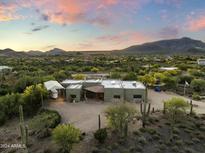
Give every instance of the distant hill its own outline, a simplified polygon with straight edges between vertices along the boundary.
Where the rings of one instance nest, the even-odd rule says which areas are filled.
[[[28,55],[24,52],[17,52],[11,49],[7,48],[8,49],[0,50],[0,56],[7,57],[21,57],[26,56]]]
[[[199,40],[195,40],[190,38],[184,37],[183,38],[177,39],[163,40],[147,43],[145,43],[141,45],[135,45],[121,50],[121,53],[130,53],[135,54],[139,53],[148,54],[158,54],[156,53],[165,54],[186,54],[190,53],[195,54],[197,50],[197,53],[205,53],[205,43]]]
[[[55,48],[46,52],[45,53],[46,55],[53,56],[62,55],[66,55],[68,52],[64,50],[57,48]]]
[[[105,51],[77,51],[71,51],[73,52],[63,50],[58,48],[55,48],[51,50],[45,52],[39,51],[18,52],[8,48],[3,50],[0,50],[0,56],[13,57],[18,57],[39,56],[61,56],[74,54],[75,55],[83,54],[94,55],[98,55],[107,53],[112,54],[205,54],[205,43],[199,40],[195,40],[187,37],[182,37],[184,38],[177,39],[163,40],[152,42],[146,43],[139,45],[135,45],[121,50]]]

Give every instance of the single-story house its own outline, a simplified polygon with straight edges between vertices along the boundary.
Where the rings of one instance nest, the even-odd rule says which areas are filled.
[[[197,61],[198,65],[205,65],[205,59],[198,59]]]
[[[145,99],[145,92],[146,87],[140,82],[132,81],[112,80],[108,80],[96,79],[97,80],[91,79],[87,79],[89,80],[65,80],[61,83],[66,89],[66,100],[74,102],[73,101],[77,102],[82,100],[93,99],[98,99],[102,100],[106,102],[119,101],[123,101],[134,102],[141,101]]]
[[[12,69],[12,67],[6,66],[0,66],[0,72],[7,71],[11,71]]]
[[[177,70],[179,68],[175,67],[160,67],[159,69],[163,71],[168,71]]]

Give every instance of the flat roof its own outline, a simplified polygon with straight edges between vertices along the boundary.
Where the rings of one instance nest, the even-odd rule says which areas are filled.
[[[171,70],[175,70],[179,68],[175,67],[160,67],[160,70],[169,70],[167,71]]]
[[[80,84],[73,84],[75,85],[70,85],[65,89],[81,89],[82,87],[82,85]]]
[[[12,67],[6,66],[0,66],[0,70],[7,69],[12,69]]]
[[[143,89],[147,88],[143,85],[143,83],[135,81],[130,81],[114,80],[110,79],[110,80],[93,79],[89,79],[87,80],[65,80],[61,83],[64,84],[69,84],[71,85],[66,88],[78,88],[79,85],[83,86],[81,85],[84,83],[97,83],[101,84],[104,88],[116,88],[121,89],[119,88],[124,89],[122,88],[127,89]]]

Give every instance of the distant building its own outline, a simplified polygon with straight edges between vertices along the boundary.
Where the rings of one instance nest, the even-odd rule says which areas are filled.
[[[118,102],[122,101],[135,102],[140,102],[144,100],[145,98],[145,87],[142,83],[134,81],[130,81],[112,80],[91,79],[90,79],[86,80],[65,80],[61,83],[66,89],[66,100],[70,102],[77,102],[83,100],[91,99],[95,99],[102,100],[106,102]]]
[[[159,69],[163,71],[168,71],[177,70],[179,68],[175,67],[160,67]]]
[[[198,59],[197,61],[198,65],[205,65],[205,59]]]
[[[0,72],[7,71],[11,71],[12,69],[12,67],[6,66],[0,66]]]

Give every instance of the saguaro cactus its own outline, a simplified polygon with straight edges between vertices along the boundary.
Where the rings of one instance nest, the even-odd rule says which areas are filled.
[[[23,112],[23,108],[21,104],[19,107],[20,124],[21,139],[22,145],[26,145],[25,146],[27,152],[28,137],[28,128],[29,127],[25,126]]]
[[[163,114],[167,113],[166,112],[166,104],[167,103],[163,102]]]
[[[144,103],[141,103],[140,106],[140,110],[142,117],[142,124],[144,128],[146,124],[146,120],[149,115],[151,106],[150,102],[149,105],[148,102],[148,97],[147,93],[148,95],[147,89],[146,87],[146,90],[145,99]],[[148,104],[148,108],[147,109],[147,104]],[[142,106],[143,104],[144,106],[145,107]]]
[[[101,118],[99,113],[98,118],[98,128],[101,129]]]
[[[190,101],[190,115],[194,114],[193,113],[193,104],[191,99]]]

